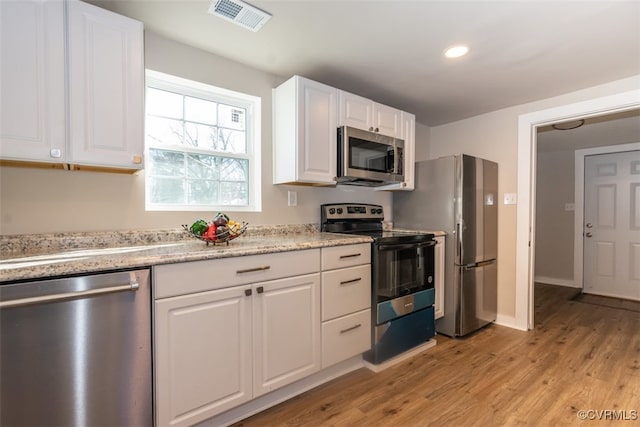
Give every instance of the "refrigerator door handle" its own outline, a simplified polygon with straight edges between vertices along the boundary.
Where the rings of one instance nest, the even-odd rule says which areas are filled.
[[[497,261],[494,259],[491,260],[483,261],[472,264],[465,265],[464,268],[466,270],[482,267],[495,263]]]
[[[456,232],[457,236],[456,238],[457,242],[456,249],[456,255],[459,265],[462,261],[462,244],[463,246],[462,238],[462,223],[457,223],[456,226]]]

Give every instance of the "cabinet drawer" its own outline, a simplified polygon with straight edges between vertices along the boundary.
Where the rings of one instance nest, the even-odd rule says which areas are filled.
[[[362,353],[371,348],[371,310],[367,309],[353,314],[322,323],[322,368],[326,367]]]
[[[258,255],[181,263],[155,266],[153,270],[153,280],[155,295],[155,299],[241,285],[318,272],[320,268],[320,249],[310,249],[312,250],[295,251]]]
[[[325,321],[362,310],[371,308],[371,270],[369,264],[359,266],[329,271],[322,273],[322,320]]]
[[[367,243],[362,244],[341,246],[322,248],[322,270],[328,270],[359,265],[367,263],[370,263],[371,255],[371,244]]]

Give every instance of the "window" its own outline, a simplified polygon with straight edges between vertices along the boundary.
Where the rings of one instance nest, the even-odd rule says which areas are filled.
[[[146,117],[145,130],[146,152],[146,210],[192,210],[261,211],[260,180],[260,98],[148,70],[146,76]]]

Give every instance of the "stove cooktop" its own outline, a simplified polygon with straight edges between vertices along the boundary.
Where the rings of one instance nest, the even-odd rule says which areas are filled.
[[[342,203],[340,204],[326,204],[321,206],[321,230],[327,232],[364,235],[372,237],[375,242],[379,242],[387,244],[406,244],[427,242],[434,239],[434,235],[430,233],[410,232],[406,231],[384,230],[382,223],[384,219],[383,207],[379,205],[348,203]]]

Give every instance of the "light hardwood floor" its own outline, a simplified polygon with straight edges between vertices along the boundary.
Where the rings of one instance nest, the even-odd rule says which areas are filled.
[[[271,426],[479,426],[640,425],[640,313],[570,301],[578,290],[556,286],[536,284],[536,329],[528,332],[492,325],[466,338],[452,339],[438,335],[436,346],[402,363],[377,374],[365,369],[360,369],[238,423],[236,427]],[[628,419],[637,413],[638,421],[578,420],[579,410],[611,410]]]

